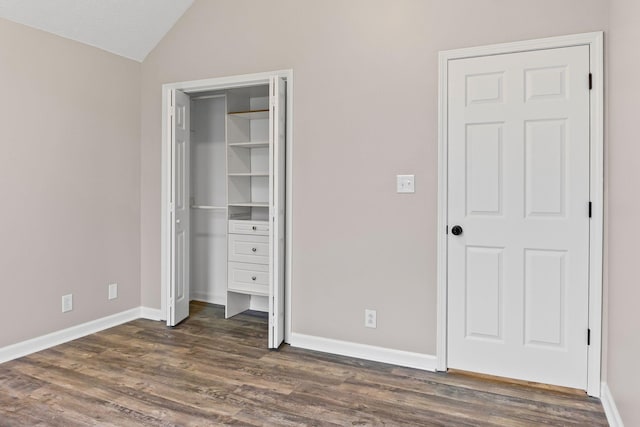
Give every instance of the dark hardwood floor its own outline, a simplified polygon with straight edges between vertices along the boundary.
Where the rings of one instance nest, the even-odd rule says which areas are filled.
[[[160,322],[138,320],[0,365],[0,426],[193,426],[227,425],[258,426],[288,426],[292,425],[389,426],[521,426],[552,425],[601,426],[607,423],[599,400],[572,393],[538,388],[458,374],[433,373],[302,350],[284,346],[278,351],[266,350],[266,316],[249,312],[225,321],[222,307],[192,302],[191,318],[171,330]]]

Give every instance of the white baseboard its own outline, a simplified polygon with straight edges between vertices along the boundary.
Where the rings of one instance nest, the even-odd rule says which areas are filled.
[[[611,427],[625,427],[619,413],[612,394],[606,382],[603,382],[601,386],[601,400],[605,413],[608,422]]]
[[[291,333],[290,346],[317,351],[335,354],[412,368],[430,371],[436,371],[437,364],[435,356],[362,344],[343,341],[295,333]]]
[[[140,306],[140,318],[157,321],[165,321],[166,319],[163,313],[160,309],[158,309],[147,307],[142,306],[141,308]]]
[[[138,307],[128,310],[58,331],[0,348],[0,363],[2,363],[40,351],[70,341],[140,318],[141,311],[139,306]]]
[[[191,293],[190,296],[192,301],[199,301],[219,305],[226,305],[226,301],[225,297],[214,296],[210,294],[202,293]],[[264,312],[268,312],[269,310],[268,298],[263,296],[252,296],[250,303],[250,310],[252,310]]]
[[[147,307],[137,307],[128,310],[38,337],[0,348],[0,363],[2,363],[86,336],[139,318],[154,320],[164,320],[161,310]],[[295,347],[347,356],[430,371],[436,371],[436,357],[434,356],[355,343],[295,333],[291,334],[290,344]],[[606,385],[603,385],[603,406],[604,402],[605,390]],[[259,302],[254,309],[263,308]],[[619,421],[619,416],[613,405],[615,413]],[[621,422],[617,425],[622,426]]]
[[[190,300],[204,302],[212,304],[221,305],[226,305],[226,296],[220,296],[207,293],[191,292],[190,295]]]
[[[269,304],[268,297],[262,296],[252,296],[250,303],[250,310],[265,312],[269,312]]]

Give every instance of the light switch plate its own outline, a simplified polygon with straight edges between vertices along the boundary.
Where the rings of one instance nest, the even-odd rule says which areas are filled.
[[[415,193],[415,175],[397,175],[397,193]]]

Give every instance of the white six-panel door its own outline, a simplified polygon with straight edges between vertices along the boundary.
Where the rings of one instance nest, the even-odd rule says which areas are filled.
[[[173,90],[172,95],[171,147],[172,153],[172,204],[173,210],[171,214],[172,220],[172,229],[171,262],[172,270],[170,280],[170,293],[167,326],[174,326],[189,316],[190,289],[189,270],[190,261],[189,256],[189,234],[190,208],[189,204],[190,194],[190,174],[189,170],[190,158],[190,97],[180,90]]]
[[[572,47],[452,60],[448,71],[448,224],[447,365],[452,368],[584,389],[587,384],[587,350],[589,271],[589,46]],[[462,227],[462,233],[456,236],[451,232],[454,225]]]

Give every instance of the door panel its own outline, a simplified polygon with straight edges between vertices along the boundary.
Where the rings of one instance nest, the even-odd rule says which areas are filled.
[[[466,316],[466,337],[495,340],[502,340],[503,336],[502,324],[503,314],[503,277],[504,273],[503,266],[503,248],[475,247],[468,246],[466,254],[466,266],[468,277],[465,296]]]
[[[564,338],[565,310],[566,274],[566,251],[532,250],[526,249],[525,254],[525,345],[532,346],[539,345],[558,348],[563,348],[566,343]]]
[[[272,277],[269,300],[269,348],[278,348],[284,340],[285,270],[285,199],[286,165],[285,161],[286,137],[286,80],[275,76],[270,82],[271,113],[270,130],[270,154],[271,158],[270,167],[271,184],[270,189],[270,202],[271,210],[270,215],[273,226],[269,228],[272,247],[270,262]]]
[[[566,202],[565,198],[567,178],[566,155],[566,119],[559,120],[549,120],[529,121],[525,122],[525,156],[526,184],[525,188],[526,194],[526,216],[564,216]]]
[[[502,143],[502,123],[490,123],[488,124],[472,124],[467,126],[466,141],[467,209],[467,215],[502,215],[502,195],[503,191],[502,184],[502,158],[503,154]]]
[[[189,316],[189,303],[190,299],[189,290],[190,282],[189,259],[190,208],[189,204],[190,162],[190,98],[181,91],[176,90],[172,92],[173,109],[171,143],[172,153],[172,200],[174,208],[171,217],[172,231],[171,264],[173,269],[170,282],[169,315],[167,321],[167,326],[174,326]]]
[[[448,367],[495,375],[585,389],[587,374],[589,235],[588,203],[589,199],[589,48],[584,46],[453,60],[449,62],[448,224],[463,226],[462,235],[448,234]]]

